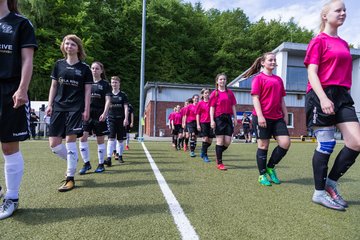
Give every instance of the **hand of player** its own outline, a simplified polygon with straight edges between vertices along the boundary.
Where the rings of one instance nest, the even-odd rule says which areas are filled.
[[[263,117],[258,117],[258,125],[263,128],[266,128],[267,127],[265,118]]]
[[[27,92],[21,91],[23,90],[18,89],[14,94],[12,97],[14,103],[13,108],[18,108],[28,102],[28,97]]]
[[[329,115],[333,115],[335,114],[334,109],[334,104],[330,99],[326,97],[326,98],[320,100],[321,108],[324,113]]]

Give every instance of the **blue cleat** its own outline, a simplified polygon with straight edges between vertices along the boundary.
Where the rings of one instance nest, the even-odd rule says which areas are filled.
[[[79,173],[80,175],[84,175],[87,171],[91,169],[91,166],[89,162],[85,164],[84,164],[82,168],[80,169]]]
[[[98,173],[100,173],[105,171],[105,169],[104,164],[99,164],[95,171],[93,172]]]

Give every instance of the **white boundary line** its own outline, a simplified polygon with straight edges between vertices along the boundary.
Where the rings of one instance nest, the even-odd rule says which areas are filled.
[[[185,214],[181,206],[172,192],[166,181],[157,166],[154,160],[147,149],[144,143],[142,142],[142,146],[150,164],[159,185],[164,196],[166,200],[177,227],[181,235],[182,239],[192,239],[196,240],[200,238],[199,237],[188,219]]]

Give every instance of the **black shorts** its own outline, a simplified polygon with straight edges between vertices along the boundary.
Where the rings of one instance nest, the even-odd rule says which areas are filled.
[[[49,134],[50,137],[60,137],[65,138],[65,136],[73,135],[77,135],[77,137],[81,137],[83,134],[83,129],[82,112],[78,111],[74,112],[70,112],[66,111],[62,112],[58,111],[54,111],[50,117]]]
[[[214,130],[211,128],[210,123],[200,123],[201,129],[200,133],[199,134],[200,137],[206,137],[213,138],[215,137]]]
[[[125,132],[128,133],[130,133],[132,128],[131,129],[130,125],[127,125],[125,128]]]
[[[173,135],[178,135],[179,133],[183,133],[183,129],[181,124],[178,124],[174,125],[174,128],[172,132]]]
[[[29,138],[30,128],[30,102],[16,109],[13,108],[14,103],[12,98],[13,94],[18,90],[19,82],[9,81],[0,81],[0,93],[1,97],[0,104],[0,141],[4,143],[10,142],[14,142],[23,141]]]
[[[344,122],[358,122],[358,118],[357,118],[353,100],[347,89],[345,87],[335,86],[331,86],[324,89],[324,91],[327,96],[334,104],[334,109],[335,115],[330,115],[324,114],[321,108],[320,101],[314,91],[310,90],[306,95],[305,106],[306,113],[307,127],[318,126],[332,126]]]
[[[215,135],[221,135],[232,136],[234,129],[231,117],[229,114],[223,114],[215,118],[215,125],[216,123],[215,131]]]
[[[116,139],[122,141],[120,140],[124,140],[127,138],[126,135],[126,130],[123,124],[124,123],[124,119],[122,118],[109,118],[109,126],[110,132],[108,137],[112,139]]]
[[[256,138],[261,139],[269,139],[276,136],[289,136],[289,132],[288,131],[287,126],[283,118],[275,120],[271,119],[266,119],[266,123],[267,127],[265,128],[259,126],[258,123],[258,117],[254,115],[253,118],[253,127],[255,131]]]
[[[99,121],[98,117],[97,119],[95,119],[92,118],[88,121],[84,121],[83,123],[83,127],[84,131],[91,133],[89,134],[95,134],[96,136],[100,136],[109,135],[108,122],[107,120],[103,121]]]
[[[196,135],[198,134],[197,128],[197,124],[196,121],[193,121],[186,123],[186,127],[188,130],[188,131],[190,134],[193,133]]]
[[[244,135],[245,134],[249,134],[250,132],[250,127],[248,126],[243,126]]]

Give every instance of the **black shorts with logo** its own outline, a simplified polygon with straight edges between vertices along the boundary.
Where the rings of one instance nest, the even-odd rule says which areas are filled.
[[[281,136],[289,136],[289,132],[288,131],[287,126],[283,118],[274,120],[272,119],[266,119],[266,128],[260,127],[258,124],[258,117],[254,115],[253,118],[253,127],[255,131],[256,138],[261,139],[271,139],[272,137]]]
[[[88,121],[84,121],[83,123],[83,127],[84,131],[91,133],[89,134],[94,134],[97,136],[101,136],[108,135],[109,133],[108,124],[109,126],[107,119],[104,121],[99,121],[99,117],[101,116],[102,112],[98,111],[96,112],[92,111],[90,114],[90,118]]]
[[[324,91],[327,96],[334,104],[334,115],[328,115],[323,113],[319,99],[313,90],[311,90],[306,94],[305,105],[307,127],[318,126],[332,126],[344,122],[358,122],[358,118],[357,118],[353,100],[347,89],[345,87],[337,86],[331,86],[324,89]]]
[[[77,135],[77,137],[81,137],[83,134],[83,129],[82,112],[78,111],[73,112],[65,111],[53,111],[53,112],[50,118],[49,132],[49,136],[52,137],[60,137],[65,138],[65,136],[73,135]]]
[[[197,124],[196,121],[192,121],[187,123],[186,122],[186,127],[188,131],[190,134],[193,133],[196,135],[198,134],[197,128]]]
[[[223,114],[215,118],[215,123],[216,125],[215,130],[215,134],[216,136],[221,135],[232,136],[234,129],[231,117],[231,115],[227,114]]]
[[[215,136],[214,130],[211,127],[210,123],[200,123],[201,130],[199,134],[200,137],[205,137],[214,138]]]
[[[0,103],[0,141],[4,143],[10,142],[14,142],[23,141],[29,138],[30,128],[30,104],[29,102],[21,106],[17,109],[13,108],[14,103],[12,97],[17,90],[19,86],[19,82],[12,78],[12,81],[6,81],[4,80],[0,81],[0,94],[1,98]]]
[[[127,139],[126,138],[126,130],[123,124],[124,122],[124,118],[110,118],[108,120],[109,122],[109,126],[110,132],[108,137],[112,139],[123,140]]]

